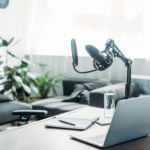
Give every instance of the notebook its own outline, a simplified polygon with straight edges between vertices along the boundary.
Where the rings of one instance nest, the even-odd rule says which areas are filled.
[[[62,117],[57,117],[52,119],[44,126],[47,128],[57,128],[64,129],[79,130],[85,130],[91,126],[93,124],[99,119],[99,117],[91,118],[93,119],[89,118],[91,119],[80,118]]]

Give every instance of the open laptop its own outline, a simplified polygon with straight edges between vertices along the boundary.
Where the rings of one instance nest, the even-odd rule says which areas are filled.
[[[124,142],[128,141],[145,136],[147,136],[150,132],[150,96],[142,96],[144,97],[133,98],[119,101],[117,105],[116,110],[109,128],[107,131],[108,132],[104,135],[100,135],[102,134],[100,133],[95,136],[90,137],[80,136],[71,136],[71,138],[82,142],[86,143],[102,148],[107,147]]]

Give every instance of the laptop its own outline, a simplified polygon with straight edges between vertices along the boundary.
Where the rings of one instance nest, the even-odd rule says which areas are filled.
[[[150,133],[150,96],[142,96],[144,97],[133,98],[119,101],[117,105],[115,113],[113,117],[110,125],[106,133],[102,135],[100,134],[102,133],[97,133],[97,135],[88,137],[82,136],[82,132],[80,135],[72,135],[71,138],[97,147],[103,148],[107,147],[124,142],[125,142],[138,138],[146,136]]]

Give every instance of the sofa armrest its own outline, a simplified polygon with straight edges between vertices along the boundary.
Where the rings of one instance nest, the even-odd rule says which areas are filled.
[[[116,93],[115,94],[116,100],[124,99],[125,97],[125,83],[119,83],[117,84],[106,86],[102,88],[97,89],[90,92],[90,104],[91,106],[100,107],[104,107],[104,94],[110,92]]]
[[[116,101],[117,103],[117,101],[125,98],[125,91],[126,83],[117,83],[119,84],[110,85],[100,88],[94,90],[90,92],[90,104],[91,106],[100,107],[104,107],[104,94],[110,92],[111,92],[115,93],[115,97]],[[137,97],[138,95],[136,91],[137,91],[137,88],[135,84],[133,83],[132,82],[130,89],[130,97]]]

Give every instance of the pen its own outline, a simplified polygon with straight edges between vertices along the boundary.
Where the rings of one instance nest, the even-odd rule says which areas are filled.
[[[59,120],[59,122],[63,123],[74,126],[76,125],[73,123],[67,122],[69,121]]]

